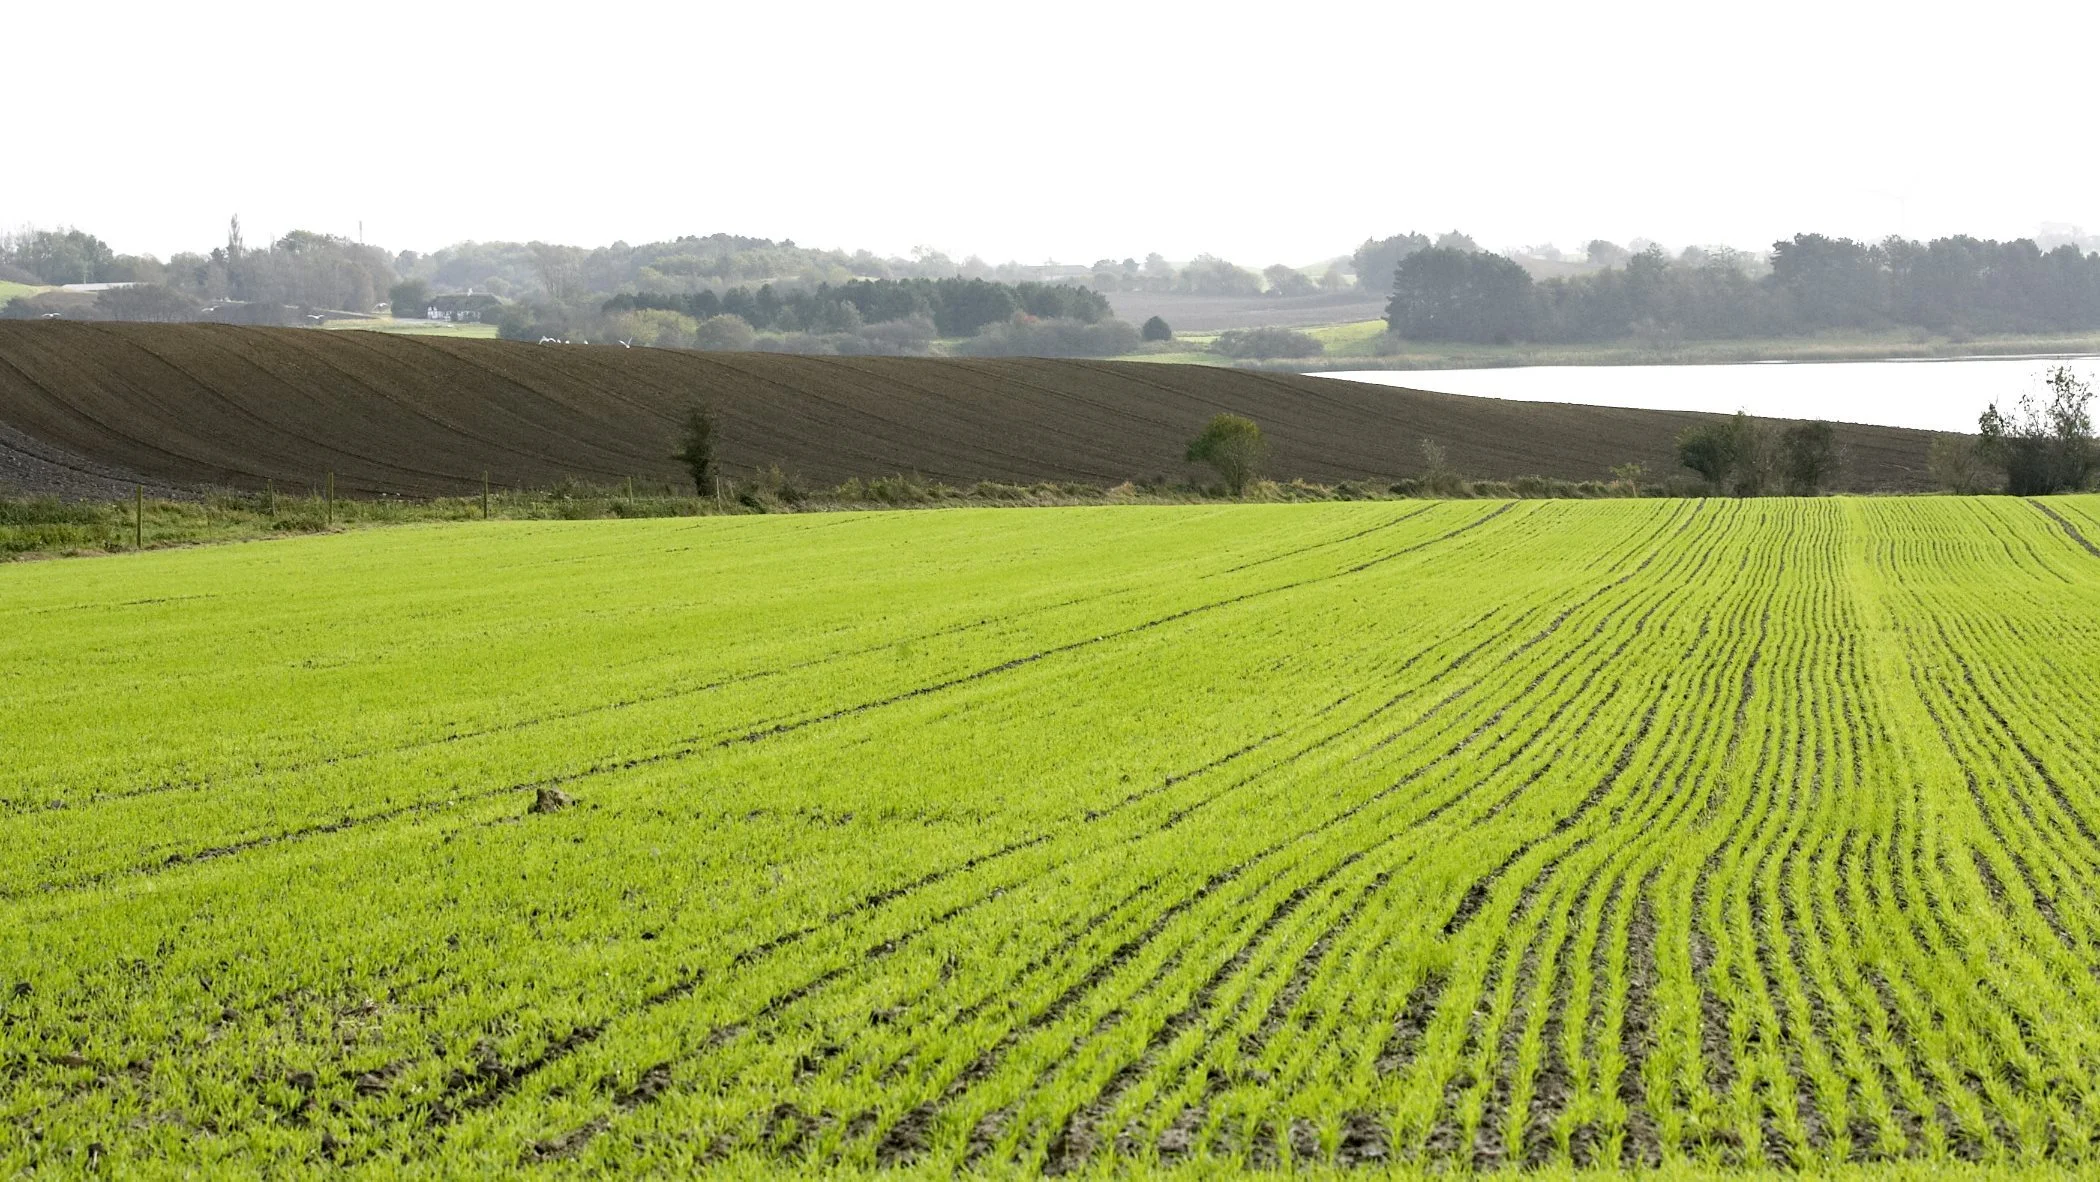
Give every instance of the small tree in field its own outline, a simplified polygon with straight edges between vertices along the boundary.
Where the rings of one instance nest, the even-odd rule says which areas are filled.
[[[1815,421],[1789,426],[1781,436],[1780,466],[1790,493],[1799,496],[1815,496],[1836,473],[1839,463],[1839,452],[1833,428],[1828,422]]]
[[[1979,451],[1976,441],[1963,436],[1941,434],[1934,437],[1930,445],[1928,467],[1937,486],[1957,494],[1970,495],[1985,491],[1989,484],[1990,476],[1987,463]]]
[[[1173,334],[1170,326],[1162,317],[1155,315],[1145,321],[1141,329],[1141,338],[1147,342],[1163,342],[1172,340]]]
[[[702,404],[695,404],[689,411],[681,438],[683,449],[672,457],[686,467],[693,481],[697,495],[707,496],[707,483],[714,470],[718,430],[715,417],[711,409]]]
[[[1764,422],[1750,418],[1746,412],[1738,411],[1729,424],[1735,441],[1732,470],[1734,494],[1740,497],[1755,497],[1768,495],[1779,474],[1780,451],[1774,434]]]
[[[1639,462],[1631,461],[1609,468],[1615,484],[1624,488],[1630,496],[1640,496],[1640,485],[1645,476],[1645,466]]]
[[[1678,436],[1676,446],[1681,463],[1701,476],[1715,492],[1720,492],[1736,461],[1737,440],[1730,423],[1720,422],[1699,425],[1688,429]]]
[[[1464,479],[1449,463],[1444,447],[1433,439],[1423,438],[1419,444],[1423,465],[1423,472],[1418,484],[1422,491],[1439,496],[1458,496],[1464,491]]]
[[[1267,457],[1268,447],[1258,425],[1248,418],[1222,413],[1212,418],[1201,433],[1188,446],[1186,458],[1189,462],[1205,464],[1218,473],[1232,497],[1242,496],[1249,483],[1257,478]]]

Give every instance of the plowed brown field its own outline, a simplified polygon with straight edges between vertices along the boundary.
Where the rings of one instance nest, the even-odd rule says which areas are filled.
[[[718,408],[724,461],[733,470],[774,463],[817,483],[908,472],[948,482],[1066,480],[1105,484],[1156,476],[1185,478],[1184,444],[1213,413],[1230,410],[1259,420],[1274,444],[1273,474],[1321,481],[1406,476],[1420,467],[1419,440],[1436,438],[1458,470],[1482,479],[1534,474],[1579,480],[1605,478],[1608,466],[1638,459],[1653,473],[1677,472],[1671,441],[1703,415],[1479,399],[1289,375],[1109,361],[1018,359],[827,358],[624,349],[225,326],[0,322],[0,427],[0,479],[27,491],[80,492],[95,480],[136,478],[155,485],[306,488],[331,472],[350,493],[455,494],[477,489],[484,471],[500,486],[544,487],[560,480],[675,482],[678,420],[697,398]],[[1926,433],[1892,428],[1841,426],[1845,488],[1906,490],[1926,487]]]

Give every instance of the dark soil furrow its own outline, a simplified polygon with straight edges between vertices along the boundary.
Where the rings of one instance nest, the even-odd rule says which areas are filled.
[[[1098,1127],[1127,1091],[1155,1068],[1169,1043],[1199,1022],[1220,989],[1245,969],[1272,933],[1325,884],[1386,842],[1350,854],[1282,898],[1228,958],[1221,962],[1184,1005],[1152,1031],[1138,1057],[1124,1064],[1096,1094],[1073,1112],[1052,1142],[1044,1172],[1052,1174],[1068,1173],[1082,1166],[1104,1142]]]
[[[1643,1069],[1653,1045],[1655,1020],[1655,998],[1660,982],[1655,950],[1657,928],[1651,889],[1660,868],[1650,871],[1636,890],[1628,930],[1626,951],[1627,973],[1627,995],[1620,1031],[1620,1050],[1625,1063],[1616,1082],[1616,1093],[1627,1112],[1620,1164],[1625,1169],[1650,1168],[1660,1163],[1662,1147],[1659,1132],[1649,1105]]]
[[[1648,736],[1659,708],[1658,704],[1650,706],[1644,714],[1633,736],[1626,741],[1609,770],[1582,799],[1574,810],[1559,817],[1545,837],[1529,840],[1521,844],[1483,877],[1475,881],[1462,896],[1458,907],[1441,929],[1446,938],[1459,934],[1481,909],[1494,885],[1509,868],[1541,840],[1567,832],[1595,807],[1624,775],[1639,745]]]
[[[2086,552],[2096,558],[2100,558],[2100,546],[2095,546],[2068,517],[2032,498],[2026,498],[2026,503],[2040,510],[2043,515],[2058,525]]]

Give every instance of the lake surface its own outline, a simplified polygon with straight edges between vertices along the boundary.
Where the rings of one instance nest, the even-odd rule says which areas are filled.
[[[1727,413],[1743,410],[1761,416],[1876,424],[1944,431],[1975,432],[1978,416],[1993,399],[2008,408],[2025,392],[2043,395],[2043,375],[2055,364],[2069,364],[2081,377],[2100,385],[2100,357],[2035,357],[1940,360],[1894,360],[1834,363],[1778,362],[1722,365],[1548,366],[1483,369],[1346,371],[1317,375],[1443,392],[1528,401]]]

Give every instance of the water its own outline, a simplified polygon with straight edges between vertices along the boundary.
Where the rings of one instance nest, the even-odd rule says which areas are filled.
[[[1993,400],[2008,408],[2025,392],[2043,393],[2043,375],[2055,364],[2068,364],[2084,378],[2100,386],[2100,358],[2029,357],[1938,360],[1892,360],[1835,363],[1773,362],[1729,365],[1551,366],[1460,370],[1360,371],[1334,372],[1319,376],[1503,399],[1651,409],[1691,410],[1731,413],[1741,409],[1760,416],[1888,425],[1942,431],[1975,432],[1979,413]]]

